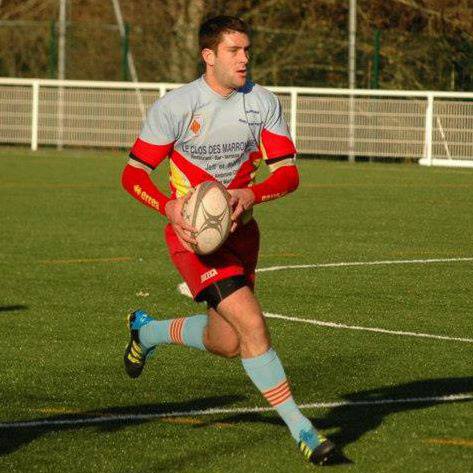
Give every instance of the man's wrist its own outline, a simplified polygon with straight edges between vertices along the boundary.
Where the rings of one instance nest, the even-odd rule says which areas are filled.
[[[252,186],[250,186],[243,189],[250,191],[252,195],[252,204],[258,203],[256,201],[256,195]]]
[[[171,220],[171,218],[170,217],[172,213],[172,205],[174,205],[174,203],[176,199],[167,198],[166,202],[164,203],[163,210],[164,211],[163,214],[170,222]]]
[[[254,198],[253,205],[259,204],[265,201],[265,195],[267,194],[266,190],[267,192],[266,186],[262,185],[260,185],[264,183],[260,183],[254,185],[249,188],[253,194]]]

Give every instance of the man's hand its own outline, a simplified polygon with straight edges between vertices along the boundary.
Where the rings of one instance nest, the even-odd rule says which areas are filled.
[[[198,230],[186,223],[182,215],[182,209],[185,203],[190,199],[192,192],[189,192],[186,196],[168,201],[165,206],[165,213],[176,234],[184,247],[188,250],[194,252],[189,243],[197,244],[196,239],[191,235]]]
[[[233,222],[230,232],[234,232],[237,227],[239,217],[241,216],[244,211],[249,209],[253,207],[255,200],[255,196],[252,190],[247,188],[240,189],[236,189],[228,190],[231,196],[230,205],[232,206],[233,212],[231,218]]]

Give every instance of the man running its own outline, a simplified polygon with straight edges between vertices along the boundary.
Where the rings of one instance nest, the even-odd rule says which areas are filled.
[[[205,74],[191,83],[169,92],[152,106],[139,136],[131,150],[129,160],[122,177],[123,186],[135,198],[162,214],[168,221],[165,231],[165,238],[172,261],[188,286],[195,300],[207,303],[207,314],[158,321],[139,309],[129,316],[130,341],[124,355],[125,368],[130,377],[141,375],[148,355],[159,345],[173,343],[204,350],[225,357],[240,356],[245,371],[254,384],[287,425],[305,459],[320,465],[334,452],[334,445],[315,430],[311,422],[301,413],[294,400],[281,362],[271,343],[262,310],[254,293],[255,273],[259,248],[258,226],[252,215],[252,206],[279,198],[296,189],[299,181],[295,160],[296,150],[292,141],[277,96],[247,79],[250,43],[248,26],[239,18],[220,16],[207,20],[201,27],[199,33],[201,56],[205,66]],[[183,205],[193,188],[201,182],[217,180],[225,185],[231,196],[233,228],[228,240],[217,252],[206,256],[195,255],[188,243],[196,242],[192,235],[193,228],[185,223],[181,214]],[[169,158],[171,197],[167,196],[154,185],[149,175],[165,158]],[[269,166],[270,176],[262,182],[255,184],[255,173],[262,160]]]

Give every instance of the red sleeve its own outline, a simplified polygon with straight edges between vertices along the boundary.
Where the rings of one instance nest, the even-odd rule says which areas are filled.
[[[296,190],[299,184],[299,174],[296,165],[286,165],[288,166],[283,166],[274,171],[266,180],[249,188],[255,193],[255,203],[259,203],[270,200],[276,199]]]
[[[276,134],[269,131],[263,128],[261,135],[261,140],[263,155],[264,159],[272,159],[277,158],[288,155],[292,155],[297,153],[296,149],[292,141],[288,136]]]
[[[135,142],[130,152],[130,157],[144,164],[153,169],[155,169],[161,161],[163,161],[169,154],[174,144],[174,142],[169,143],[164,145],[158,145],[149,143],[138,138]]]
[[[165,195],[155,186],[147,172],[142,169],[137,168],[128,164],[124,169],[122,176],[122,184],[126,191],[135,198],[149,207],[158,211],[165,216],[165,205],[170,199]]]

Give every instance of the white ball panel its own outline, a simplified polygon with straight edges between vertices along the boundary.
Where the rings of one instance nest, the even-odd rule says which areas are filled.
[[[218,249],[228,236],[231,224],[231,210],[228,200],[228,194],[225,188],[220,184],[216,182],[206,182],[197,186],[196,189],[183,210],[184,219],[191,224],[197,229],[196,239],[197,243],[195,251],[200,254],[209,254]]]

